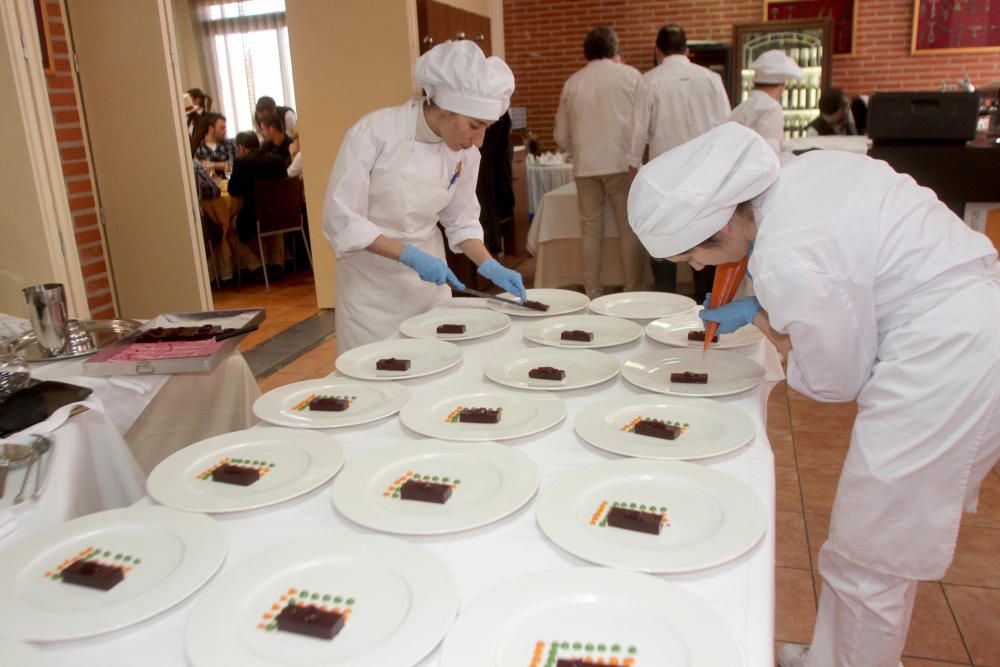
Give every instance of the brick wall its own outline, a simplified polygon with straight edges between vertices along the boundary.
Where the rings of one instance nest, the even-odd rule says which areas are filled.
[[[85,151],[79,101],[74,90],[70,58],[59,0],[47,0],[46,6],[54,56],[55,73],[46,77],[47,86],[68,198],[91,318],[102,319],[115,317],[107,263],[104,252],[89,165]]]
[[[733,22],[761,21],[764,0],[504,0],[504,16],[506,59],[516,76],[516,90],[511,104],[527,107],[528,124],[547,148],[553,148],[552,125],[562,85],[568,76],[585,64],[581,45],[586,31],[596,25],[610,25],[618,32],[627,62],[644,72],[652,66],[653,47],[658,29],[663,23],[678,23],[684,27],[690,40],[730,42]],[[853,55],[833,58],[832,84],[851,94],[869,94],[875,91],[937,89],[942,79],[956,80],[966,69],[977,87],[1000,78],[1000,53],[909,55],[914,0],[857,0],[858,19]]]

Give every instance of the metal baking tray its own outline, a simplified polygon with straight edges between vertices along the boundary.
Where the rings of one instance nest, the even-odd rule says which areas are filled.
[[[89,376],[170,374],[192,372],[210,372],[240,344],[245,334],[224,340],[211,354],[164,359],[132,360],[112,359],[128,348],[143,331],[158,327],[199,326],[211,323],[226,328],[240,329],[258,325],[265,319],[265,309],[237,309],[229,310],[176,313],[160,315],[152,319],[130,335],[105,348],[83,364],[84,373]]]
[[[131,334],[142,326],[140,322],[133,320],[69,320],[69,341],[63,354],[52,356],[39,345],[34,332],[30,331],[15,338],[4,345],[2,350],[3,354],[15,354],[29,362],[43,362],[65,360],[93,354]]]

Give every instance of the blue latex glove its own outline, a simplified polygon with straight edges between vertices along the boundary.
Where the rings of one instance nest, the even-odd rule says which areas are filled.
[[[442,286],[445,282],[464,290],[465,286],[449,268],[444,261],[408,244],[401,253],[398,261],[412,269],[419,275],[422,280]]]
[[[491,258],[478,267],[478,273],[509,293],[518,297],[523,303],[527,298],[527,294],[523,284],[523,278],[518,272],[508,269],[503,266],[495,259]]]
[[[756,297],[752,296],[734,301],[729,304],[713,309],[709,307],[711,300],[710,292],[706,297],[704,309],[698,314],[704,322],[714,321],[719,323],[718,333],[723,334],[729,334],[744,326],[751,324],[756,313],[763,309]]]

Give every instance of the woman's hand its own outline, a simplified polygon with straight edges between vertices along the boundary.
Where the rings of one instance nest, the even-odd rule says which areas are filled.
[[[523,277],[517,272],[504,267],[495,259],[491,258],[478,267],[478,273],[509,293],[518,297],[522,303],[527,299],[527,294],[523,284]]]
[[[444,261],[408,244],[399,256],[398,261],[416,271],[422,280],[438,285],[442,285],[446,282],[463,290],[466,286],[457,278]]]

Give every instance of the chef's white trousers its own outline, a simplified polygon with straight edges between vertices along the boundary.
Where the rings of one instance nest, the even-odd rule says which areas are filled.
[[[827,541],[820,550],[819,569],[823,579],[814,634],[805,667],[898,667],[915,603],[918,581],[884,574],[853,562],[840,554]]]

